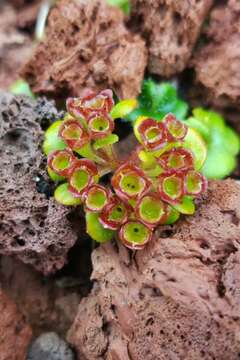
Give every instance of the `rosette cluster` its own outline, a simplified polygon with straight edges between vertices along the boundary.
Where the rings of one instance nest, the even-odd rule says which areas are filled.
[[[83,203],[86,214],[88,232],[94,239],[101,242],[115,235],[130,249],[142,249],[153,237],[154,228],[162,224],[170,224],[176,221],[181,213],[191,214],[195,211],[193,199],[206,190],[207,182],[203,175],[195,168],[200,166],[198,153],[189,150],[188,131],[187,126],[170,113],[160,122],[150,118],[141,117],[135,122],[134,131],[140,144],[130,157],[128,161],[123,163],[117,159],[112,145],[116,141],[111,136],[114,129],[114,120],[112,114],[121,112],[121,106],[114,104],[111,90],[106,90],[97,94],[93,92],[88,92],[81,98],[67,99],[68,116],[53,129],[57,134],[58,142],[58,149],[49,153],[48,158],[48,165],[49,173],[59,181],[64,181],[64,193],[54,197],[58,199],[66,197],[65,205]],[[112,173],[111,184],[104,186],[100,178],[107,173]],[[124,114],[129,104],[125,100],[122,105]],[[90,220],[89,214],[95,214],[94,219]],[[195,140],[190,136],[190,144]],[[94,224],[88,223],[93,220]]]

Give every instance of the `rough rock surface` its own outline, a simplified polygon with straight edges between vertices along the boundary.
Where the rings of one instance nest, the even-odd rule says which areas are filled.
[[[197,87],[200,84],[204,86],[203,92],[208,102],[219,107],[224,107],[235,106],[240,107],[240,77],[239,73],[240,61],[240,5],[238,0],[228,0],[226,4],[217,6],[212,12],[209,25],[206,31],[206,42],[194,53],[193,63],[196,73]]]
[[[121,11],[115,7],[108,7],[104,0],[94,0],[90,1],[80,0],[75,1],[61,0],[51,12],[49,18],[47,31],[45,40],[36,49],[33,56],[23,69],[23,75],[30,84],[35,93],[45,93],[61,98],[67,95],[78,96],[86,87],[98,90],[108,87],[114,89],[119,97],[133,97],[139,94],[146,64],[146,51],[144,41],[137,35],[133,35],[125,28]]]
[[[32,335],[30,327],[26,323],[24,319],[13,302],[4,294],[0,287],[0,360],[22,360],[26,359],[26,352]]]
[[[155,239],[142,251],[132,253],[119,244],[108,243],[95,250],[93,254],[93,269],[92,279],[96,282],[91,295],[80,303],[78,314],[72,327],[69,332],[68,339],[77,350],[79,359],[93,360],[98,359],[151,360],[182,359],[186,360],[201,359],[235,360],[239,358],[240,350],[240,303],[239,282],[240,260],[240,184],[232,180],[210,182],[208,193],[199,200],[198,209],[195,216],[185,218],[172,226],[161,227],[157,230]]]
[[[32,344],[30,348],[28,353],[27,360],[44,360],[42,359],[49,360],[74,360],[74,355],[72,351],[66,342],[59,337],[55,332],[51,332],[43,334],[36,339]]]
[[[25,33],[20,31],[16,28],[17,18],[17,13],[11,6],[5,5],[0,6],[0,89],[7,89],[19,76],[19,72],[21,67],[30,55],[32,50],[32,44],[29,35]]]
[[[58,205],[52,198],[48,199],[45,194],[50,195],[52,187],[44,180],[45,168],[41,150],[42,132],[40,125],[45,119],[41,119],[42,113],[39,109],[39,103],[36,103],[25,97],[16,97],[2,93],[0,97],[0,154],[1,158],[0,179],[0,254],[15,255],[24,262],[32,264],[35,268],[47,274],[58,270],[65,264],[67,252],[73,245],[78,237],[68,218],[73,210]],[[57,113],[53,105],[49,103],[48,112],[53,114]]]
[[[74,285],[71,277],[51,278],[44,277],[30,266],[10,257],[2,256],[0,259],[0,281],[4,291],[16,304],[28,322],[31,326],[34,336],[38,336],[42,333],[57,330],[58,334],[64,337],[72,323],[77,312],[78,305],[82,297],[87,294],[86,287],[87,284]],[[63,281],[68,284],[66,287],[60,286]],[[81,276],[80,279],[83,283],[84,279]],[[85,276],[85,281],[87,281],[87,276]],[[84,266],[87,266],[86,261]]]
[[[157,74],[168,77],[180,72],[185,68],[188,62],[204,21],[214,0],[149,0],[132,0],[133,9],[131,21],[134,28],[143,35],[147,42],[148,49],[149,53],[148,68],[151,73]]]

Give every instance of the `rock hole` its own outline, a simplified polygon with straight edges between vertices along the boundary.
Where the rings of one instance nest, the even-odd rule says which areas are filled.
[[[182,19],[180,14],[178,12],[174,12],[173,15],[173,20],[176,25],[179,25]]]
[[[217,286],[217,290],[220,297],[223,298],[225,296],[226,290],[226,289],[223,283],[221,282],[223,281],[219,281],[218,285]]]
[[[153,332],[152,331],[148,331],[146,335],[148,337],[153,337]]]
[[[208,243],[204,240],[200,243],[200,248],[205,249],[209,249],[209,247]]]
[[[50,244],[47,248],[50,253],[53,253],[55,250],[55,246],[52,244]]]
[[[172,237],[175,233],[176,232],[172,229],[165,229],[161,231],[160,232],[159,234],[160,238],[168,238]]]
[[[22,246],[20,247],[25,246],[25,240],[18,236],[15,236],[14,239],[17,245]]]
[[[150,318],[148,318],[145,324],[145,326],[150,326],[154,324],[154,320],[151,316]]]
[[[159,10],[159,14],[160,12],[161,17],[164,17],[167,11],[167,8],[165,4],[159,4],[159,9],[158,7]]]

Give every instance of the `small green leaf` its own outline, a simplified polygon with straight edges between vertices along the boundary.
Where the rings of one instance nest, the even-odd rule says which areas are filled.
[[[226,124],[222,116],[218,113],[200,108],[197,108],[192,111],[194,116],[189,118],[186,123],[199,132],[202,136],[207,145],[207,158],[202,168],[202,172],[208,179],[221,179],[229,175],[233,171],[237,164],[236,156],[239,152],[240,148],[240,139],[237,133]]]
[[[109,5],[116,6],[120,8],[126,15],[130,14],[130,1],[128,0],[106,0]]]
[[[230,152],[232,155],[236,155],[239,153],[240,147],[240,138],[236,132],[232,129],[230,127],[226,127],[225,130],[224,142],[226,150]]]
[[[95,150],[97,150],[105,146],[111,145],[117,142],[118,142],[119,138],[116,134],[109,134],[109,135],[103,138],[99,139],[95,141],[93,146]]]
[[[49,177],[55,182],[58,182],[64,180],[64,177],[57,174],[52,170],[51,169],[49,166],[47,169]]]
[[[138,98],[138,107],[125,118],[130,121],[134,121],[140,116],[144,116],[153,118],[160,121],[164,118],[164,116],[171,112],[171,113],[175,114],[178,119],[183,119],[186,117],[188,109],[188,104],[178,98],[177,91],[175,87],[169,82],[159,84],[150,79],[143,81],[141,94]]]
[[[95,159],[95,155],[91,147],[90,143],[88,143],[85,145],[80,149],[76,149],[75,152],[79,154],[79,155],[83,157],[94,161]]]
[[[24,95],[28,96],[32,98],[34,98],[34,96],[30,88],[29,84],[25,81],[21,79],[18,79],[11,85],[9,89],[11,93],[15,94],[16,95]]]
[[[205,141],[209,141],[210,139],[210,130],[208,126],[203,122],[196,118],[192,117],[191,117],[187,119],[186,124],[190,127],[194,129],[200,133],[201,135],[205,140]]]
[[[86,220],[87,232],[91,237],[91,238],[100,243],[102,243],[106,242],[110,240],[114,237],[115,231],[109,229],[105,229],[101,224],[99,221],[99,213],[90,212],[86,212]]]
[[[183,143],[183,147],[189,150],[193,153],[194,157],[195,170],[196,169],[197,170],[201,169],[207,157],[207,150],[208,152],[207,146],[201,135],[195,129],[189,128],[186,136]]]
[[[136,99],[126,99],[117,103],[112,109],[110,114],[113,119],[122,118],[123,118],[133,111],[136,107],[137,107],[138,103]]]
[[[193,199],[189,196],[184,196],[181,203],[174,205],[173,204],[174,209],[175,209],[179,212],[183,214],[189,215],[193,215],[195,211],[195,205]]]
[[[68,183],[63,183],[57,187],[54,193],[54,197],[56,200],[58,202],[63,205],[68,206],[74,206],[79,205],[81,204],[81,200],[78,198],[74,197],[70,191],[68,189]]]
[[[43,150],[46,155],[56,150],[62,150],[66,148],[66,144],[64,142],[58,135],[59,129],[63,121],[59,120],[55,122],[46,130],[45,135],[45,139],[43,145]]]
[[[210,145],[207,159],[201,171],[203,175],[210,179],[222,179],[226,177],[235,169],[237,164],[237,160],[235,156],[233,156],[219,147],[214,147],[214,145]]]
[[[178,220],[180,216],[180,212],[175,209],[172,207],[170,207],[170,213],[167,219],[164,223],[166,225],[170,225],[174,223]]]

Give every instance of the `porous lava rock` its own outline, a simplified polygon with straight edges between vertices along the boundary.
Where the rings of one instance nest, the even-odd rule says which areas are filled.
[[[27,348],[31,340],[32,334],[31,329],[22,316],[19,312],[16,306],[4,293],[0,287],[0,360],[22,360],[26,359]]]
[[[132,0],[132,7],[131,25],[136,31],[141,33],[146,40],[149,54],[148,63],[148,68],[149,72],[167,77],[174,75],[180,72],[186,67],[201,29],[203,23],[207,16],[213,1],[214,0]]]
[[[211,13],[210,21],[205,33],[205,40],[194,54],[192,62],[196,73],[196,88],[200,87],[200,92],[204,93],[205,101],[219,108],[234,107],[240,108],[240,77],[239,73],[240,61],[240,5],[238,0],[227,0],[224,4],[216,6]]]
[[[98,90],[110,87],[114,90],[120,98],[136,96],[140,91],[142,81],[146,64],[146,50],[144,41],[137,35],[131,34],[126,28],[123,22],[123,14],[118,8],[108,6],[104,0],[94,0],[90,1],[80,0],[71,1],[60,0],[50,13],[47,27],[45,40],[38,45],[32,57],[23,70],[23,75],[30,85],[35,93],[48,94],[55,97],[62,98],[67,95],[79,96],[85,88]]]
[[[43,157],[41,148],[43,132],[39,124],[45,121],[39,117],[45,113],[39,110],[39,104],[26,97],[15,97],[9,94],[1,93],[0,98],[0,151],[1,161],[0,176],[1,180],[0,185],[0,254],[15,255],[24,262],[32,264],[35,268],[46,274],[53,272],[61,268],[65,264],[67,253],[77,239],[77,232],[73,228],[69,219],[72,210],[56,203],[53,198],[49,198],[52,189],[51,184],[44,180],[46,164]],[[50,102],[48,112],[54,114],[58,113]]]
[[[54,332],[48,332],[50,333],[45,333],[38,337],[32,344],[30,348],[28,353],[27,360],[44,360],[42,359],[51,360],[74,360],[74,356],[73,352],[66,342],[62,339]]]
[[[134,360],[149,360],[182,359],[187,360],[200,359],[237,360],[240,352],[240,323],[239,308],[240,304],[239,281],[240,257],[240,184],[232,180],[210,182],[207,193],[199,200],[197,214],[181,219],[176,225],[159,227],[152,242],[143,251],[131,252],[119,243],[106,243],[93,252],[93,270],[92,279],[95,283],[91,295],[80,303],[78,314],[73,325],[68,334],[68,338],[78,352],[79,359]]]

